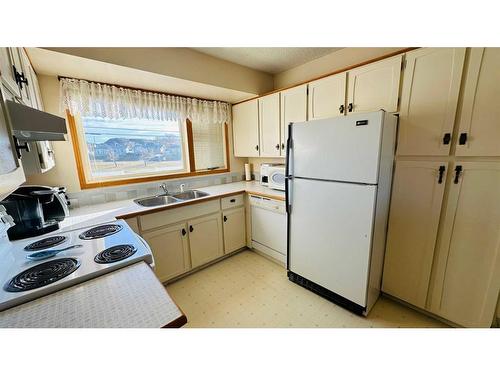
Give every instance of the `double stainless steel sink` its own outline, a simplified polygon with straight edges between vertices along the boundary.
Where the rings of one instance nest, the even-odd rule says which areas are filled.
[[[200,191],[196,190],[189,190],[183,192],[171,194],[164,194],[145,198],[135,199],[134,202],[139,205],[146,207],[152,207],[172,204],[195,199],[205,197],[210,194]]]

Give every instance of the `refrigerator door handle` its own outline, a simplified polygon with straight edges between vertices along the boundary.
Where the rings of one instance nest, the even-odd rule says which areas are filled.
[[[292,145],[292,129],[293,123],[291,122],[288,126],[288,136],[286,144],[285,173],[285,199],[286,211],[289,215],[291,211],[290,188],[289,186],[292,178],[290,168],[291,153]]]

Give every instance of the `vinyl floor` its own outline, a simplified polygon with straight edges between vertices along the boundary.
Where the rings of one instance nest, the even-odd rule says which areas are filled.
[[[251,250],[246,250],[175,282],[167,286],[168,292],[188,317],[187,327],[243,328],[247,327],[272,328],[326,327],[337,328],[381,328],[412,327],[421,328],[426,327],[441,328],[447,325],[387,298],[381,296],[367,318],[358,316],[289,281],[286,275],[286,270],[281,266]]]

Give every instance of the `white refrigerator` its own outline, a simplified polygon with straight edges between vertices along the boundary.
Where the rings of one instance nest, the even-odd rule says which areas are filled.
[[[379,296],[384,254],[397,122],[397,117],[382,111],[290,124],[287,145],[287,163],[286,206],[288,218],[287,239],[287,266],[289,279],[358,314],[367,314]]]

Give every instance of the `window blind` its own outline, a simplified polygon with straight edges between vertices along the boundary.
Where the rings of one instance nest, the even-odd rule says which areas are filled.
[[[203,170],[221,168],[225,168],[225,149],[224,128],[224,124],[222,123],[215,124],[208,126],[199,122],[192,122],[193,141],[195,164],[196,170]]]

